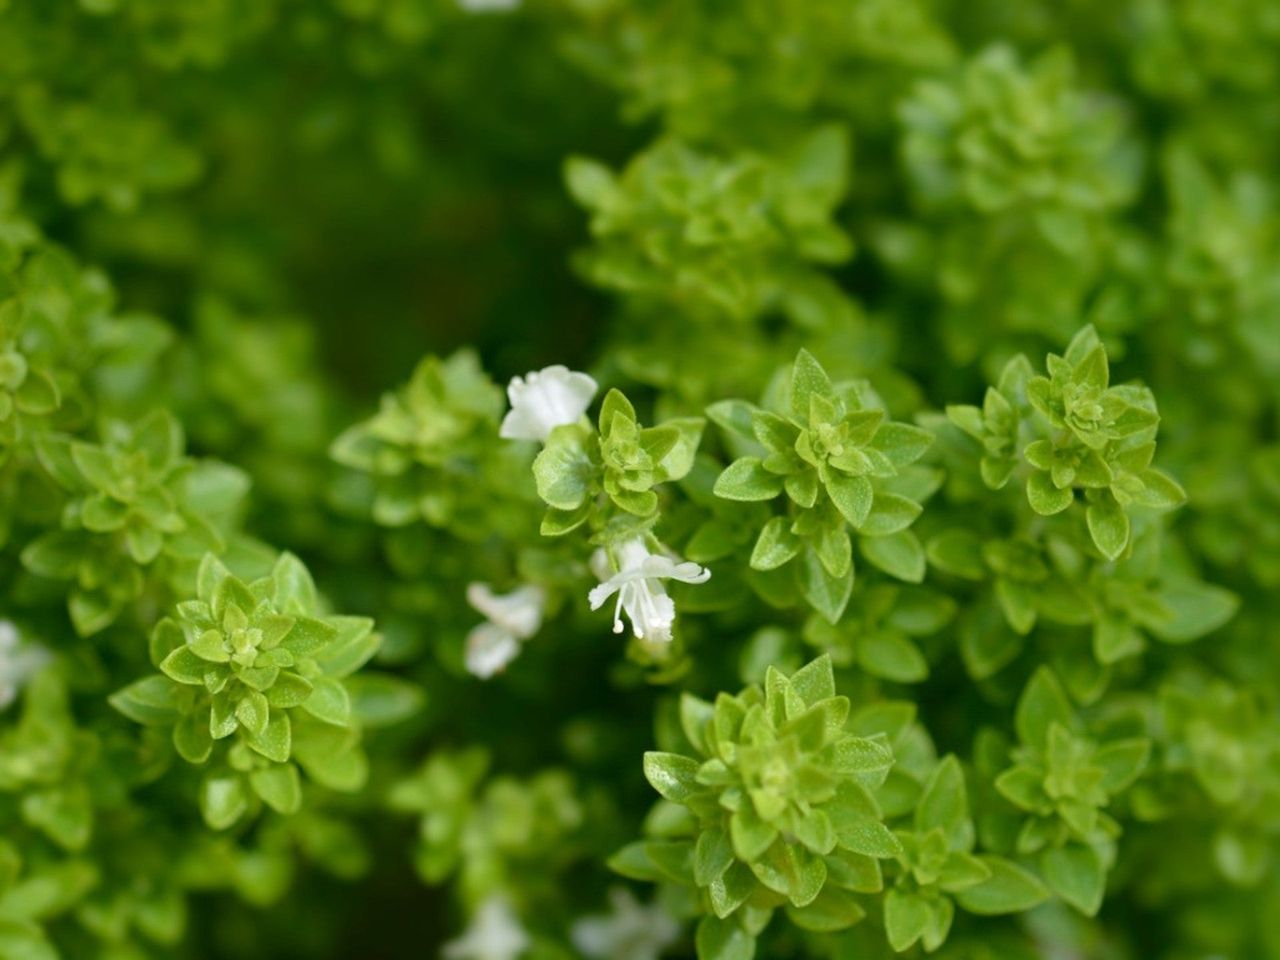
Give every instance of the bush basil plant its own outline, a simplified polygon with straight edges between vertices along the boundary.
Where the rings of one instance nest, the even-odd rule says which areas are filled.
[[[1280,4],[1267,0],[0,0],[0,960],[575,960],[1036,960],[1280,960]]]

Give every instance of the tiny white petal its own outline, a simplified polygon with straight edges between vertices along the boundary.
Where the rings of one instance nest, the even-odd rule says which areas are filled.
[[[506,899],[500,896],[493,896],[482,903],[475,913],[466,931],[459,937],[443,945],[442,956],[448,960],[515,960],[525,953],[532,942]]]
[[[521,639],[527,639],[535,635],[541,626],[546,599],[545,592],[537,585],[526,585],[506,594],[496,594],[487,584],[474,582],[468,585],[466,594],[469,604],[494,624]]]
[[[598,389],[596,382],[587,374],[570,370],[561,364],[512,378],[507,390],[511,408],[500,426],[499,435],[506,439],[546,441],[552,430],[559,426],[578,422],[590,404]]]
[[[30,678],[52,660],[51,654],[43,647],[33,644],[23,645],[16,625],[7,620],[0,620],[0,710],[13,703],[22,687]]]
[[[521,645],[518,638],[498,625],[486,622],[475,627],[466,637],[465,662],[468,672],[481,679],[488,679],[504,670],[519,654]]]
[[[600,553],[592,558],[592,570],[602,582],[588,593],[590,609],[598,609],[615,593],[619,595],[618,606],[631,621],[634,635],[638,638],[662,642],[669,641],[675,617],[675,606],[662,583],[665,578],[693,584],[705,583],[710,577],[710,571],[695,563],[676,560],[663,555],[650,553],[643,539],[637,538],[614,547],[614,557],[619,569],[610,575],[610,568],[598,560]],[[620,615],[615,610],[614,633],[622,630]]]
[[[580,953],[593,960],[656,960],[679,938],[680,924],[658,903],[644,907],[626,888],[616,887],[609,890],[610,914],[582,918],[573,924],[569,938]]]

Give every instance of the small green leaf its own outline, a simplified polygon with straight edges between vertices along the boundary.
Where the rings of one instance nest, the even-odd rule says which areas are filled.
[[[135,682],[111,695],[108,700],[115,709],[136,722],[151,726],[163,726],[176,722],[179,716],[178,687],[166,677],[150,676]]]
[[[685,802],[690,796],[703,791],[703,787],[697,782],[697,773],[700,765],[696,760],[675,754],[656,752],[646,752],[643,761],[644,775],[652,787],[666,799],[679,803]]]
[[[698,924],[695,941],[696,951],[698,960],[753,960],[756,948],[755,938],[749,934],[735,921],[731,919],[723,920],[713,916],[705,916]]]
[[[1048,898],[1049,893],[1039,879],[1013,862],[998,856],[982,856],[978,858],[992,871],[990,878],[979,884],[956,894],[956,901],[964,909],[970,913],[982,916],[991,916],[1022,912],[1037,906]]]
[[[312,716],[324,722],[338,726],[346,726],[350,722],[351,712],[350,698],[342,682],[332,677],[322,676],[315,679],[311,695],[302,704],[303,709]]]
[[[1026,491],[1029,504],[1036,513],[1042,516],[1052,516],[1069,508],[1074,500],[1074,492],[1070,486],[1061,489],[1054,485],[1049,474],[1038,470],[1028,478]]]
[[[268,723],[260,735],[247,734],[245,740],[251,748],[265,757],[278,763],[284,763],[289,759],[292,745],[291,726],[288,715],[282,711],[275,711],[271,715]]]
[[[1105,866],[1097,851],[1092,847],[1080,845],[1071,845],[1047,850],[1041,855],[1041,870],[1050,889],[1081,913],[1089,917],[1095,916],[1101,906],[1105,890],[1106,878]]]
[[[811,397],[816,396],[825,400],[834,401],[835,395],[830,379],[820,364],[807,350],[801,349],[797,356],[792,369],[790,393],[790,406],[793,413],[801,422],[807,422],[810,415]]]
[[[923,581],[926,571],[926,561],[924,549],[915,533],[910,530],[903,530],[886,536],[864,537],[859,538],[859,551],[868,562],[891,576],[908,583],[919,583]]]
[[[1109,560],[1115,560],[1123,553],[1130,536],[1130,521],[1122,508],[1114,502],[1091,503],[1086,512],[1087,525],[1093,541],[1098,550]]]
[[[770,519],[762,529],[753,549],[749,563],[752,569],[764,571],[775,569],[792,560],[799,552],[803,543],[791,530],[791,520],[782,516],[777,516]]]
[[[226,829],[238,821],[248,809],[249,798],[242,777],[238,774],[227,772],[207,775],[202,783],[200,795],[200,808],[206,823],[214,830]]]
[[[266,804],[279,813],[289,815],[297,812],[301,805],[302,796],[300,779],[297,767],[292,764],[283,764],[253,771],[249,776],[249,781],[254,791]]]
[[[849,475],[833,471],[828,474],[824,485],[832,501],[845,519],[856,529],[862,527],[871,512],[874,496],[872,484],[867,477]]]
[[[1055,722],[1068,729],[1073,729],[1076,723],[1074,711],[1061,685],[1054,674],[1046,667],[1040,667],[1033,676],[1019,699],[1015,715],[1015,724],[1019,737],[1023,743],[1042,751],[1047,748],[1050,727]]]
[[[724,499],[739,501],[759,501],[773,499],[781,493],[784,485],[783,478],[766,470],[759,458],[743,457],[730,464],[720,475],[715,482],[714,491],[715,495]]]

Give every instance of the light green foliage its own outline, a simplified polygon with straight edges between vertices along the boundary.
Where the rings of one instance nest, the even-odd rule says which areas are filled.
[[[666,818],[660,838],[626,847],[611,860],[615,870],[638,879],[675,881],[698,887],[709,914],[698,930],[699,941],[732,938],[754,939],[775,909],[785,906],[791,920],[804,928],[829,931],[855,924],[865,913],[853,893],[877,891],[881,886],[879,860],[899,853],[900,845],[886,828],[872,790],[885,779],[894,757],[884,738],[857,737],[845,729],[850,707],[848,698],[836,695],[831,661],[824,656],[788,677],[771,668],[762,687],[750,687],[734,698],[722,693],[713,705],[686,693],[680,704],[681,726],[695,756],[658,752],[645,754],[644,775],[665,800],[688,809],[686,818]]]
[[[254,810],[259,801],[282,813],[296,813],[302,801],[299,767],[322,785],[341,791],[359,790],[367,775],[367,760],[359,744],[360,729],[350,690],[342,681],[374,656],[380,640],[368,618],[318,615],[316,590],[308,571],[294,555],[282,554],[269,575],[245,584],[209,553],[198,570],[196,597],[177,604],[175,617],[159,621],[152,636],[149,654],[162,675],[142,679],[113,695],[112,704],[125,715],[144,724],[171,727],[174,748],[189,764],[210,765],[201,785],[200,807],[207,823],[216,830],[229,827]]]
[[[852,255],[852,239],[831,220],[832,210],[845,194],[850,139],[838,126],[816,130],[776,158],[745,153],[727,160],[706,156],[676,141],[660,143],[634,160],[619,177],[593,160],[572,159],[565,168],[569,192],[591,212],[591,231],[598,244],[580,257],[579,266],[592,282],[667,306],[677,304],[708,320],[747,320],[779,305],[799,323],[805,323],[807,306],[816,296],[838,296],[820,274],[805,265],[842,263]]]
[[[445,528],[460,536],[481,537],[486,529],[488,504],[501,488],[509,470],[519,469],[519,458],[497,441],[496,428],[502,408],[501,391],[483,374],[473,353],[462,351],[443,361],[431,356],[418,363],[407,386],[383,397],[378,414],[344,431],[332,444],[332,456],[340,463],[367,475],[372,488],[357,487],[345,496],[353,510],[366,509],[376,524],[393,528],[422,523]]]
[[[248,483],[236,468],[212,461],[196,461],[183,455],[184,440],[180,424],[167,411],[157,411],[132,424],[111,420],[103,426],[101,443],[82,442],[57,434],[45,435],[35,445],[40,464],[67,495],[60,530],[50,531],[29,544],[22,552],[23,566],[39,576],[75,582],[67,601],[77,632],[89,636],[111,624],[126,605],[143,593],[146,569],[157,563],[168,568],[172,576],[191,570],[205,553],[226,551]]]
[[[752,570],[771,571],[795,561],[796,580],[809,603],[832,623],[839,621],[854,581],[851,528],[859,534],[863,556],[875,566],[902,580],[917,582],[923,577],[924,550],[909,528],[921,511],[919,474],[910,468],[924,453],[933,439],[924,429],[888,420],[883,403],[865,381],[834,384],[812,354],[802,350],[792,368],[785,409],[758,408],[741,401],[723,401],[707,413],[738,441],[750,444],[760,453],[736,459],[718,478],[713,492],[720,498],[737,501],[783,500],[787,512],[773,515],[759,532],[749,560]]]
[[[1026,497],[1034,513],[1048,517],[1068,510],[1083,493],[1087,526],[1093,545],[1108,561],[1119,558],[1130,544],[1132,507],[1171,508],[1185,501],[1185,494],[1175,480],[1150,465],[1156,451],[1155,435],[1159,419],[1150,390],[1137,385],[1111,385],[1107,353],[1091,326],[1076,334],[1063,356],[1050,354],[1047,359],[1048,376],[1027,376],[1028,363],[1021,355],[1008,363],[997,387],[988,388],[983,407],[955,406],[947,408],[950,421],[983,444],[980,466],[984,483],[995,490],[1003,486],[1021,463],[1026,463]]]
[[[1032,678],[1018,702],[1015,720],[1020,745],[1011,753],[1014,763],[994,780],[997,791],[1027,815],[1015,840],[1019,855],[1039,854],[1041,870],[1049,887],[1080,912],[1093,916],[1101,905],[1107,871],[1114,856],[1113,844],[1120,834],[1120,825],[1102,810],[1135,781],[1147,765],[1151,743],[1141,738],[1116,739],[1098,743],[1082,734],[1077,716],[1056,676],[1043,667]]]
[[[1256,0],[0,0],[0,960],[265,960],[437,954],[455,960],[892,960],[1280,960],[1280,192],[1280,4]]]
[[[646,429],[639,424],[634,406],[615,388],[606,395],[599,410],[598,432],[581,423],[556,427],[532,465],[539,495],[549,508],[541,524],[544,535],[561,536],[589,522],[597,543],[608,543],[634,535],[655,520],[660,501],[655,486],[682,478],[691,470],[705,421],[683,416]]]
[[[476,904],[495,893],[519,886],[526,895],[555,899],[555,887],[545,881],[579,858],[586,801],[568,773],[548,769],[525,781],[506,776],[490,778],[482,787],[490,762],[483,750],[434,754],[414,776],[395,785],[388,798],[393,809],[420,814],[419,838],[415,853],[415,866],[426,883],[439,884],[455,875],[466,900]]]

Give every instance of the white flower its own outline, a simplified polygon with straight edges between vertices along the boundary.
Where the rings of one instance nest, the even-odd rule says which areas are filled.
[[[598,388],[593,378],[583,373],[572,371],[562,365],[554,365],[511,380],[507,390],[512,409],[507,414],[500,427],[500,436],[506,439],[546,441],[551,431],[556,427],[577,422],[590,404]]]
[[[12,704],[22,686],[29,678],[50,661],[51,657],[47,650],[35,645],[21,646],[19,633],[12,621],[0,620],[0,711]]]
[[[474,582],[467,587],[467,602],[490,621],[520,639],[527,639],[536,634],[541,625],[545,600],[545,592],[537,585],[525,585],[505,595],[495,594],[487,584]]]
[[[476,911],[467,930],[459,937],[445,944],[441,955],[448,960],[517,960],[529,947],[530,939],[507,900],[501,896],[493,896],[484,902]]]
[[[575,922],[571,929],[571,940],[578,951],[587,957],[603,960],[656,960],[679,938],[680,926],[661,905],[642,906],[625,887],[613,887],[609,893],[611,911],[608,915],[587,917]]]
[[[616,634],[624,630],[620,612],[626,611],[636,637],[656,641],[669,641],[675,616],[674,602],[667,594],[661,579],[672,579],[691,584],[705,583],[710,577],[710,571],[693,562],[683,562],[661,554],[651,554],[643,540],[639,538],[625,542],[614,550],[617,572],[612,574],[607,555],[599,550],[592,559],[592,570],[602,582],[589,593],[589,602],[592,610],[599,609],[614,592],[618,594],[613,629]]]
[[[533,585],[526,585],[504,595],[495,594],[487,584],[471,583],[467,589],[467,601],[488,619],[469,632],[466,642],[465,663],[468,671],[479,678],[487,679],[500,672],[519,654],[521,642],[533,636],[541,626],[546,595],[542,589]]]

